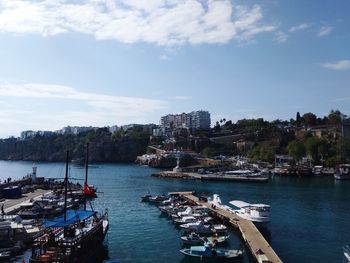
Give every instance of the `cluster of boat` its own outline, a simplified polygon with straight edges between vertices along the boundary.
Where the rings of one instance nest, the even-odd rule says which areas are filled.
[[[145,195],[142,199],[142,201],[156,204],[163,215],[167,216],[177,226],[181,229],[183,234],[180,238],[185,247],[179,251],[186,256],[205,258],[232,258],[241,257],[243,253],[243,250],[219,248],[221,245],[228,241],[229,238],[228,229],[224,224],[219,223],[212,217],[209,209],[204,206],[193,206],[185,201],[180,199],[176,196],[157,196]]]
[[[49,193],[36,200],[31,200],[20,205],[20,209],[16,214],[10,215],[4,214],[0,215],[0,261],[13,257],[19,254],[28,247],[32,247],[33,253],[31,262],[57,262],[53,259],[58,257],[60,253],[53,253],[52,250],[58,250],[63,251],[61,243],[68,249],[68,243],[62,241],[67,239],[68,228],[70,231],[69,240],[73,241],[75,236],[85,234],[85,238],[90,231],[94,232],[101,232],[101,239],[108,230],[108,221],[107,214],[101,215],[95,212],[81,209],[83,199],[82,194],[66,198],[58,193]],[[50,254],[44,247],[50,247],[51,250]],[[97,239],[95,235],[93,239]]]
[[[46,194],[35,200],[30,200],[19,205],[19,208],[14,215],[7,215],[3,212],[0,218],[0,261],[6,260],[13,257],[22,252],[24,248],[31,247],[32,253],[29,262],[33,263],[64,262],[87,262],[95,252],[102,244],[109,227],[108,215],[107,211],[103,214],[86,209],[86,202],[90,199],[96,197],[96,190],[87,184],[87,169],[84,187],[68,193],[68,153],[67,151],[66,172],[64,183],[64,189]]]
[[[309,176],[313,175],[314,176],[333,176],[337,180],[349,180],[350,178],[350,164],[340,164],[336,166],[338,167],[333,168],[325,167],[318,165],[312,167],[310,166],[300,166],[294,167],[290,165],[286,164],[278,166],[276,166],[272,171],[273,174],[282,175],[290,175]]]
[[[45,219],[52,218],[64,212],[64,196],[54,193],[49,193],[36,200],[30,200],[20,204],[19,211],[12,215],[8,215],[4,214],[0,215],[0,240],[1,244],[0,255],[0,259],[10,258],[20,252],[30,244],[33,240],[41,235],[45,229],[44,223]],[[68,207],[73,208],[78,206],[80,201],[78,198],[73,197],[68,199]]]

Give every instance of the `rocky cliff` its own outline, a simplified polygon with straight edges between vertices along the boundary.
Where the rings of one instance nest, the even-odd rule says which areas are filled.
[[[5,160],[49,161],[64,161],[68,149],[73,160],[84,160],[85,146],[88,141],[90,143],[89,152],[90,162],[134,162],[137,156],[143,154],[146,150],[149,141],[147,137],[133,137],[125,136],[118,138],[105,131],[95,131],[80,135],[56,135],[49,137],[37,136],[29,139],[23,140],[15,138],[4,139],[0,140],[0,159]]]

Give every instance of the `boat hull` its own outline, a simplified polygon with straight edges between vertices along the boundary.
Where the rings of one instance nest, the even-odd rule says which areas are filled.
[[[196,251],[192,250],[192,247],[188,249],[184,249],[180,250],[181,253],[187,256],[200,258],[217,259],[222,259],[237,258],[242,256],[243,255],[243,251],[239,250],[235,250],[217,249],[211,249],[203,251]]]
[[[222,236],[214,238],[210,237],[206,238],[202,237],[195,238],[191,238],[187,236],[182,236],[181,239],[183,243],[183,244],[190,245],[203,245],[206,243],[212,243],[221,244],[228,241],[229,236]]]

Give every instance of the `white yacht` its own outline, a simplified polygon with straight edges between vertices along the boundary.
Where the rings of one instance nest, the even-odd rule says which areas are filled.
[[[251,221],[255,223],[266,223],[270,221],[270,206],[265,204],[252,204],[244,202],[245,201],[233,200],[235,201],[230,201],[229,203],[234,206],[240,208],[239,210],[233,210],[235,214],[243,218]]]
[[[223,209],[230,212],[231,212],[235,211],[230,207],[226,205],[223,205],[220,197],[218,194],[213,194],[213,197],[211,198],[209,198],[208,203],[215,207]]]

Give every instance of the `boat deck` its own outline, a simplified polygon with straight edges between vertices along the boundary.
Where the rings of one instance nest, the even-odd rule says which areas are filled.
[[[4,210],[5,214],[10,214],[16,212],[21,206],[21,204],[33,198],[34,200],[39,198],[43,195],[47,193],[51,192],[51,190],[48,190],[38,189],[33,192],[24,194],[21,198],[15,199],[6,199],[5,201],[1,202],[0,203],[0,207],[3,206],[4,206]]]
[[[210,203],[201,201],[190,192],[176,192],[180,197],[192,203],[205,206],[213,212],[217,216],[227,223],[229,223],[233,226],[239,229],[243,238],[251,252],[256,261],[262,263],[269,263],[267,262],[276,263],[281,263],[282,261],[273,249],[259,231],[254,224],[250,221],[242,218],[221,208],[214,208]],[[174,191],[172,194],[176,194]]]

